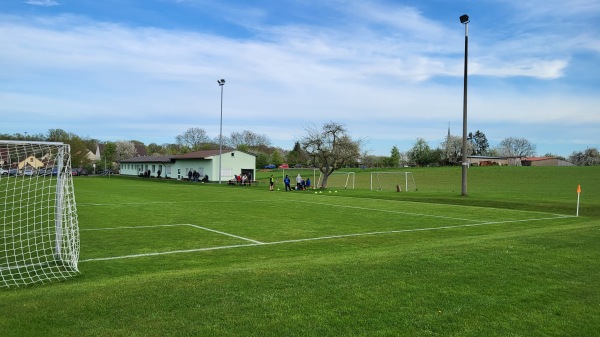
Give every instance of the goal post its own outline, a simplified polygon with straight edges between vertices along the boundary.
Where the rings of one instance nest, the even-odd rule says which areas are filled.
[[[0,243],[0,287],[16,287],[67,279],[79,274],[78,265],[80,244],[78,223],[71,168],[70,145],[56,142],[0,141],[0,217],[2,237]]]
[[[394,172],[391,171],[387,172],[372,172],[370,176],[370,182],[371,190],[387,190],[410,191],[415,191],[417,190],[415,181],[412,172]]]
[[[327,180],[327,188],[351,189],[355,189],[355,172],[335,172],[330,174]],[[315,188],[319,188],[322,184],[324,177],[323,172],[319,172],[319,177],[315,186]]]

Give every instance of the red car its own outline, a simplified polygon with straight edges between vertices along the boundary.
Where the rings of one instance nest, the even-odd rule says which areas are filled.
[[[286,163],[282,164],[278,167],[281,168],[289,168],[289,165]]]

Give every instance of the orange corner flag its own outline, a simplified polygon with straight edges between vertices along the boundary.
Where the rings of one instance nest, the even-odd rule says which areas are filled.
[[[578,185],[577,190],[578,195],[580,192],[581,194],[581,189],[580,185]]]

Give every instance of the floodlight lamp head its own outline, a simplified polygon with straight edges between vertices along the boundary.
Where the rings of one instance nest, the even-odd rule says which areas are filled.
[[[221,79],[217,81],[220,86],[223,86],[225,83],[225,79]]]
[[[465,14],[461,16],[460,17],[460,22],[463,24],[468,24],[470,22],[469,17],[469,16]]]

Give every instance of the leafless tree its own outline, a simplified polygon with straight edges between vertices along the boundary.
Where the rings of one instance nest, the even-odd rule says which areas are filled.
[[[190,150],[195,151],[201,149],[203,144],[209,143],[210,139],[207,134],[205,130],[201,128],[194,127],[189,129],[181,135],[176,136],[176,141],[178,145],[188,147]]]
[[[510,137],[502,140],[499,145],[498,150],[499,153],[504,156],[515,157],[524,157],[535,156],[535,150],[536,148],[534,144],[530,143],[527,139],[523,138]]]
[[[352,140],[344,126],[334,122],[328,122],[320,128],[312,127],[306,128],[307,135],[300,141],[302,147],[309,157],[309,163],[320,170],[323,175],[323,180],[320,187],[326,188],[328,177],[336,170],[349,163],[354,162],[359,158],[361,142]]]
[[[232,132],[230,136],[226,140],[227,145],[233,148],[242,150],[249,149],[257,149],[261,147],[266,147],[270,146],[270,141],[266,135],[262,134],[258,134],[248,130],[245,130],[241,132]]]

